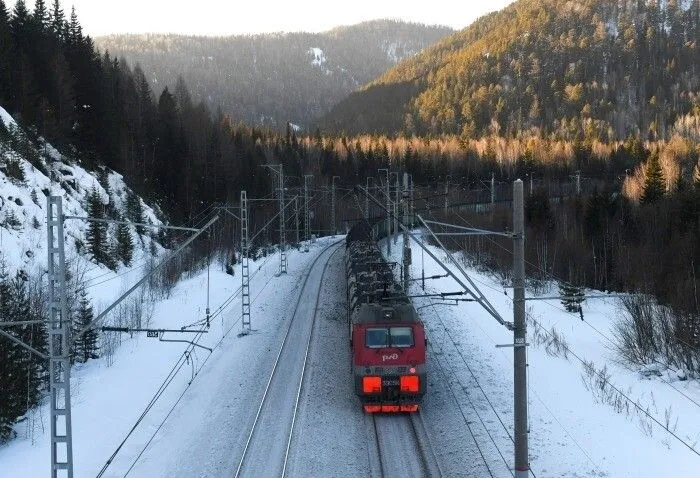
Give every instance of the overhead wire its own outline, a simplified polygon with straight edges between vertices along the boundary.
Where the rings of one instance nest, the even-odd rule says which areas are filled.
[[[577,287],[572,284],[556,276],[552,273],[529,261],[525,260],[526,264],[545,274],[544,276],[570,287]],[[583,317],[582,322],[611,344],[614,348],[618,346],[616,342],[606,335]],[[696,406],[700,408],[700,404],[695,400],[676,387],[670,382],[666,380],[662,377],[658,377],[659,379]],[[487,236],[487,239],[491,242],[512,255],[513,251],[498,242],[491,237]],[[557,305],[546,300],[539,300],[543,303],[564,313],[570,312]],[[471,223],[458,212],[452,212],[459,218],[469,227],[474,227]],[[692,347],[692,346],[680,338],[676,337],[677,341],[687,346]],[[481,281],[476,280],[481,284],[494,290],[496,289]],[[622,364],[628,371],[633,371],[628,365]],[[655,359],[654,362],[659,363]],[[455,242],[453,238],[453,245]]]
[[[91,288],[111,281],[129,274],[145,267],[151,259],[151,256],[147,255],[138,261],[127,270],[101,281],[95,282],[99,279],[114,274],[114,272],[110,270],[91,278],[86,281],[85,289]],[[198,220],[196,219],[192,227],[200,226],[206,223],[207,216],[201,217],[206,213],[210,213],[214,205],[210,205],[198,214],[196,218],[202,218]],[[179,241],[185,237],[187,233],[180,232],[174,240]]]
[[[184,389],[180,395],[142,449],[134,460],[124,476],[126,477],[134,467],[164,424],[180,402],[184,395],[206,364],[212,354],[209,354],[204,360]],[[219,341],[214,345],[213,349],[218,348],[224,340],[231,332],[240,321],[240,315],[237,320],[233,322],[228,330],[224,333]],[[251,304],[255,303],[257,299],[267,287],[275,276],[271,276],[256,295],[251,299]],[[273,256],[269,255],[266,259],[254,273],[251,277],[251,280]],[[223,303],[212,316],[212,319],[224,311],[226,307]],[[230,304],[232,298],[236,296],[240,291],[240,287],[225,303]]]
[[[187,362],[188,357],[196,347],[203,336],[207,326],[202,324],[202,328],[197,331],[195,337],[178,359],[145,408],[125,437],[112,454],[96,477],[101,478],[107,469],[128,439],[172,382],[182,368]],[[209,319],[214,319],[225,310],[240,292],[240,286],[212,315]],[[216,346],[218,346],[240,320],[240,316],[239,318],[219,341]],[[252,275],[251,280],[263,266],[268,262],[272,256],[269,256]],[[202,365],[204,365],[211,355],[209,354]],[[157,430],[152,436],[148,443],[150,444]],[[164,420],[158,428],[158,430],[163,426]],[[145,448],[138,456],[142,455]],[[268,281],[268,283],[272,280],[272,276]],[[193,375],[196,377],[199,371]],[[133,468],[133,464],[127,473]],[[257,294],[253,301],[258,298]]]
[[[478,418],[504,464],[513,477],[514,474],[499,447],[478,411],[469,394],[464,386],[458,378],[453,367],[450,367],[450,371],[452,375],[462,388],[466,395],[467,399]],[[439,319],[444,329],[458,353],[461,357],[461,352],[450,335],[442,319],[438,314],[434,302],[429,305],[432,307],[434,315]],[[511,436],[495,409],[487,397],[487,401],[491,407],[500,423],[502,424],[508,436],[512,440]],[[473,439],[476,440],[468,421],[464,415],[462,414],[468,427]],[[473,374],[470,368],[467,366],[473,377],[481,389],[481,387]],[[445,379],[447,378],[441,368],[441,371]],[[453,396],[458,403],[456,396],[453,391]],[[479,450],[482,457],[485,460],[483,453]]]
[[[473,430],[469,420],[465,414],[450,381],[447,378],[441,362],[439,358],[437,358],[438,354],[435,354],[437,363],[440,364],[439,369],[444,378],[443,382],[447,384],[449,390],[462,416],[468,431],[483,461],[489,476],[494,476]],[[513,477],[513,472],[510,468],[507,461],[480,415],[464,386],[458,378],[453,367],[450,367],[450,372],[465,393],[468,401],[494,446],[506,467]],[[434,315],[440,320],[446,333],[451,337],[436,309],[435,304],[429,301],[432,307]],[[461,357],[461,353],[453,340],[453,344]],[[500,422],[500,418],[494,408],[493,410]],[[385,239],[388,241],[393,240],[389,236]],[[399,287],[403,288],[403,284],[399,283]],[[404,290],[404,293],[409,294],[409,291]],[[506,433],[510,436],[506,428]],[[434,346],[430,345],[434,349]]]

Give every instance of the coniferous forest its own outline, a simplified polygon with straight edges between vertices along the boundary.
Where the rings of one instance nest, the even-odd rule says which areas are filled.
[[[231,113],[194,98],[182,77],[155,93],[143,68],[100,51],[82,30],[76,11],[63,12],[57,2],[19,0],[10,12],[0,0],[0,104],[35,137],[43,137],[93,171],[103,166],[121,173],[134,191],[158,205],[171,223],[183,225],[212,203],[236,203],[243,188],[254,198],[270,194],[272,177],[261,165],[281,162],[292,181],[313,173],[315,187],[328,187],[334,175],[349,189],[384,168],[411,173],[425,196],[433,196],[451,177],[451,203],[494,177],[505,184],[519,177],[538,179],[527,201],[527,275],[541,281],[556,276],[578,285],[614,291],[641,291],[653,295],[679,314],[683,343],[700,348],[700,301],[698,294],[700,263],[700,0],[585,0],[579,1],[519,0],[501,12],[491,14],[393,68],[340,103],[314,129],[299,132],[289,124],[278,129],[233,121]],[[36,294],[23,280],[5,272],[0,263],[0,316],[12,317],[43,313]],[[8,434],[13,421],[40,397],[25,394],[46,376],[41,364],[30,362],[22,369],[27,377],[13,383],[11,411],[0,422],[0,438]],[[506,274],[512,257],[500,245],[474,239],[450,245],[476,255],[493,270]],[[490,215],[469,215],[472,224],[493,229],[506,229],[511,219],[507,210]],[[551,199],[552,185],[570,184],[577,171],[584,179],[581,193]],[[89,321],[92,314],[87,297],[76,292],[80,321]],[[131,262],[128,231],[121,230],[120,262]],[[76,360],[87,360],[96,353],[92,338],[76,352]],[[358,214],[351,194],[340,220],[353,220]],[[109,262],[106,251],[90,250],[94,262]],[[416,205],[428,214],[439,214],[428,200]],[[25,329],[40,349],[41,330]],[[450,210],[441,216],[460,222],[463,214]],[[6,343],[0,339],[0,356],[13,353]],[[327,217],[322,215],[317,229],[328,230]],[[104,232],[95,227],[93,239]],[[700,372],[700,362],[690,366]]]

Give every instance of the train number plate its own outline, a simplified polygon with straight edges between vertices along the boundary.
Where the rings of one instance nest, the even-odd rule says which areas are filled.
[[[382,380],[382,386],[386,386],[388,387],[395,386],[399,386],[399,379],[397,378],[385,378],[383,379]]]

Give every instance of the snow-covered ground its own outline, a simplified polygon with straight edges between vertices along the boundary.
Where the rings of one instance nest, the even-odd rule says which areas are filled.
[[[536,476],[695,477],[700,469],[700,457],[662,427],[668,428],[691,447],[700,451],[700,385],[695,381],[681,381],[673,371],[661,370],[661,377],[648,378],[648,374],[619,362],[614,345],[612,329],[620,311],[616,299],[588,299],[584,304],[584,320],[565,311],[557,300],[528,301],[530,451],[531,465]],[[432,411],[444,407],[458,407],[464,415],[447,429],[433,426],[433,436],[453,432],[456,448],[467,442],[477,443],[484,457],[469,463],[469,467],[483,466],[484,461],[494,476],[509,476],[513,460],[512,432],[513,414],[513,348],[496,348],[497,344],[512,344],[513,336],[476,304],[463,302],[456,306],[430,305],[429,299],[416,299],[415,303],[425,322],[430,338],[430,385],[423,409],[430,429]],[[504,289],[499,279],[468,268],[469,274],[504,318],[512,322],[512,289]],[[413,256],[412,277],[420,277],[423,263],[426,276],[442,274],[443,270],[412,241]],[[586,378],[582,361],[593,362],[597,371],[606,366],[610,377],[604,391]],[[451,277],[426,281],[426,291],[459,291],[459,287]],[[554,331],[567,345],[567,357],[545,341]],[[436,447],[442,454],[443,466],[460,466],[450,460],[451,450]],[[461,463],[463,476],[487,476],[486,469],[472,473]],[[400,261],[402,242],[392,248],[394,260]],[[412,294],[423,293],[418,280],[412,283]],[[543,296],[557,296],[559,291],[554,287]],[[438,258],[447,258],[443,252],[431,247]]]
[[[276,355],[295,310],[306,272],[317,256],[337,238],[321,238],[307,254],[290,250],[287,276],[277,276],[278,254],[252,263],[252,322],[255,333],[241,338],[236,334],[240,331],[239,268],[233,278],[212,267],[210,279],[210,302],[214,317],[209,333],[198,342],[214,352],[180,343],[165,343],[139,335],[127,340],[117,351],[111,366],[103,358],[75,368],[72,380],[75,476],[96,476],[116,450],[104,477],[233,477]],[[691,447],[698,449],[700,388],[696,381],[682,381],[670,370],[660,370],[660,378],[619,363],[612,341],[612,327],[619,311],[616,299],[590,299],[584,304],[584,320],[565,312],[557,300],[528,301],[529,355],[530,451],[532,469],[536,477],[608,476],[613,477],[696,477],[700,458],[662,427],[666,426]],[[426,299],[415,299],[429,334],[429,388],[421,409],[426,430],[444,476],[510,477],[513,459],[512,430],[512,349],[494,347],[512,342],[512,335],[475,304],[433,305]],[[371,469],[373,441],[366,420],[352,392],[342,253],[332,255],[323,282],[290,450],[288,476],[367,476]],[[41,406],[33,440],[22,435],[0,449],[1,476],[30,477],[46,475],[49,464],[48,407]],[[207,274],[203,273],[177,285],[170,298],[156,304],[151,327],[176,328],[203,321],[206,306]],[[512,316],[511,293],[497,278],[468,269],[471,276],[507,321]],[[443,271],[413,243],[412,277],[419,278],[423,264],[428,277]],[[608,385],[601,388],[585,372],[582,362],[594,362],[597,372],[607,365]],[[426,291],[447,292],[460,290],[451,278],[426,281]],[[282,423],[279,430],[268,430],[270,440],[284,440]],[[387,470],[387,475],[408,476],[405,469]],[[566,348],[547,339],[555,332]],[[414,281],[411,293],[422,293],[419,281]],[[400,238],[392,258],[400,259]],[[171,334],[166,339],[183,340],[184,336]],[[611,390],[613,384],[631,401]],[[124,284],[133,282],[134,276],[123,277]],[[445,255],[432,247],[438,258]]]
[[[0,252],[10,272],[22,268],[31,273],[34,269],[45,269],[47,261],[46,244],[46,194],[60,195],[63,199],[63,210],[65,215],[84,217],[88,216],[86,196],[94,187],[105,205],[111,202],[117,211],[124,212],[126,199],[129,189],[120,174],[108,171],[109,195],[98,179],[96,173],[88,171],[59,152],[48,143],[42,143],[37,153],[47,158],[43,163],[44,171],[39,170],[17,151],[7,145],[0,163],[4,164],[5,160],[17,161],[24,174],[24,181],[19,181],[9,176],[0,168]],[[88,262],[85,247],[77,247],[86,243],[87,222],[73,219],[65,221],[66,243],[66,256],[73,274],[81,273],[92,288],[89,292],[91,297],[112,298],[119,290],[114,291],[113,282],[106,287],[100,287],[98,283],[117,276],[104,267]],[[147,235],[139,236],[132,226],[130,230],[135,245],[133,265],[140,266],[149,255],[151,239]],[[143,210],[144,220],[153,224],[161,223],[153,209],[140,199]],[[0,119],[7,128],[18,126],[10,115],[0,106]],[[52,181],[47,174],[52,169],[57,180]],[[162,248],[154,243],[157,252],[162,252]],[[7,221],[8,217],[14,217],[17,221]],[[120,273],[129,273],[123,267]],[[35,144],[28,148],[36,148]]]
[[[309,254],[293,251],[289,253],[289,274],[277,278],[278,255],[271,255],[251,265],[252,326],[257,331],[246,337],[237,337],[240,327],[240,299],[238,295],[218,314],[217,308],[240,289],[240,271],[233,277],[212,268],[210,277],[211,309],[215,316],[208,334],[198,343],[214,349],[212,353],[199,347],[185,357],[186,343],[161,343],[156,339],[137,335],[119,348],[110,368],[104,359],[95,360],[75,369],[72,379],[75,476],[97,476],[114,451],[121,447],[103,476],[182,477],[203,476],[224,476],[231,468],[248,420],[264,384],[261,379],[270,368],[270,350],[274,349],[293,308],[302,275],[311,261],[329,242],[322,238],[311,249]],[[200,321],[205,317],[207,281],[204,273],[178,285],[170,298],[157,304],[151,327],[178,328]],[[18,438],[0,449],[1,476],[32,477],[47,474],[49,466],[48,407],[40,409],[46,428],[36,436],[34,445],[29,439]],[[168,384],[142,421],[135,425],[164,382]],[[184,335],[167,333],[165,339],[186,340]]]

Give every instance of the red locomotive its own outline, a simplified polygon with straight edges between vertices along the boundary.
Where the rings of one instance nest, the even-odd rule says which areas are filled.
[[[348,287],[348,307],[352,353],[352,367],[355,389],[365,412],[416,412],[426,389],[426,337],[424,327],[411,303],[394,279],[390,265],[384,259],[379,251],[372,227],[366,222],[360,222],[348,232],[346,248],[346,267]]]

